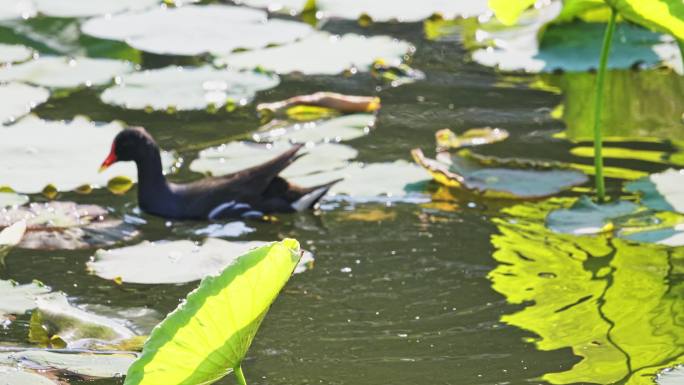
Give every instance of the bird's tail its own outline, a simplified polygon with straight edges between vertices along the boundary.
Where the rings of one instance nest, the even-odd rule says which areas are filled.
[[[298,199],[291,204],[291,206],[295,211],[300,212],[314,207],[320,200],[330,189],[334,185],[342,180],[344,178],[340,178],[322,185],[317,186],[307,189],[308,191]]]

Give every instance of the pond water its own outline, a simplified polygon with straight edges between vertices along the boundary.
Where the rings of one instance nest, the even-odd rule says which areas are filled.
[[[508,221],[503,210],[520,202],[482,198],[430,182],[425,191],[432,196],[432,203],[325,204],[322,211],[277,216],[276,222],[246,221],[255,231],[237,238],[241,240],[272,240],[293,236],[316,255],[314,268],[292,278],[266,318],[243,366],[250,384],[411,384],[642,383],[641,370],[675,363],[684,353],[684,282],[682,253],[673,248],[635,245],[601,236],[585,243]],[[520,157],[590,165],[593,160],[577,148],[588,147],[588,94],[593,74],[505,76],[468,60],[458,32],[443,41],[425,40],[422,23],[382,24],[361,27],[355,22],[333,21],[323,27],[328,32],[390,35],[411,42],[417,49],[410,65],[426,73],[426,79],[397,87],[382,87],[366,73],[349,77],[284,75],[279,87],[258,93],[254,103],[230,113],[129,111],[99,102],[99,89],[86,89],[54,97],[34,111],[44,119],[69,119],[82,114],[95,121],[121,120],[128,124],[144,126],[164,149],[178,151],[185,164],[171,179],[185,182],[199,177],[187,168],[199,150],[251,132],[261,125],[253,105],[323,90],[355,95],[379,95],[383,101],[374,131],[350,142],[364,162],[411,160],[410,150],[419,147],[432,154],[435,131],[447,127],[455,131],[488,126],[504,128],[512,135],[505,141],[474,149],[477,153],[504,158]],[[652,174],[678,164],[676,139],[683,139],[684,81],[663,71],[646,72],[616,71],[609,81],[622,85],[621,102],[607,108],[610,136],[631,138],[654,137],[654,141],[624,140],[607,144],[628,158],[608,157],[607,166]],[[164,315],[197,284],[167,285],[116,284],[87,273],[85,267],[95,250],[51,251],[15,249],[7,258],[0,277],[25,283],[35,279],[64,292],[77,304],[102,304],[121,309],[144,306]],[[137,216],[146,221],[138,226],[141,236],[125,244],[146,240],[203,239],[192,232],[208,225],[201,222],[170,222],[137,212],[135,188],[120,197],[102,188],[88,195],[61,193],[58,199],[97,204],[110,208],[118,216]],[[21,316],[0,334],[1,345],[25,346],[30,316]],[[141,58],[143,67],[156,68],[187,59],[144,54]],[[7,43],[23,42],[10,26],[1,28],[0,39]],[[564,120],[551,117],[563,99],[560,90],[573,99],[565,100]],[[620,195],[623,180],[609,179],[609,194]],[[659,152],[661,161],[638,159],[640,151]],[[89,381],[95,384],[122,384],[122,379]],[[557,137],[569,123],[574,127],[564,135],[577,142]],[[561,255],[569,260],[561,263],[545,254]],[[587,189],[579,188],[564,195],[578,196]],[[232,384],[231,377],[219,383]]]

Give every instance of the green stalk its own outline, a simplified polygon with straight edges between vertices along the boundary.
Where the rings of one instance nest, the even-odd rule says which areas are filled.
[[[602,139],[601,124],[602,111],[603,107],[604,85],[606,69],[613,35],[615,29],[617,13],[615,9],[611,7],[611,13],[610,20],[606,28],[601,53],[599,67],[596,79],[595,90],[595,105],[594,128],[594,153],[595,175],[595,180],[598,199],[601,202],[605,201],[605,186],[603,172]]]
[[[246,380],[245,378],[242,370],[241,365],[236,366],[238,367],[233,368],[234,373],[237,381],[239,385],[248,385],[246,384]]]

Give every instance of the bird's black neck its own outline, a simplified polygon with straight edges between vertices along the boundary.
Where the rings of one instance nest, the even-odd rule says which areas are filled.
[[[163,174],[161,157],[158,147],[153,151],[149,151],[140,159],[136,160],[138,175],[138,197],[140,208],[151,213],[155,213],[172,203],[173,198],[169,184]]]

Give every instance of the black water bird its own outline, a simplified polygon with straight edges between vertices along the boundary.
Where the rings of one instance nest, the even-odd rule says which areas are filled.
[[[299,157],[298,152],[303,145],[296,145],[265,163],[220,177],[208,177],[185,184],[168,183],[163,173],[160,149],[149,133],[142,128],[129,128],[120,132],[113,141],[110,153],[102,164],[101,171],[118,161],[133,161],[137,164],[138,180],[138,195],[139,207],[147,213],[171,219],[210,219],[262,217],[264,214],[302,211],[312,208],[338,180],[311,188],[304,188],[290,183],[278,175],[282,171]]]

